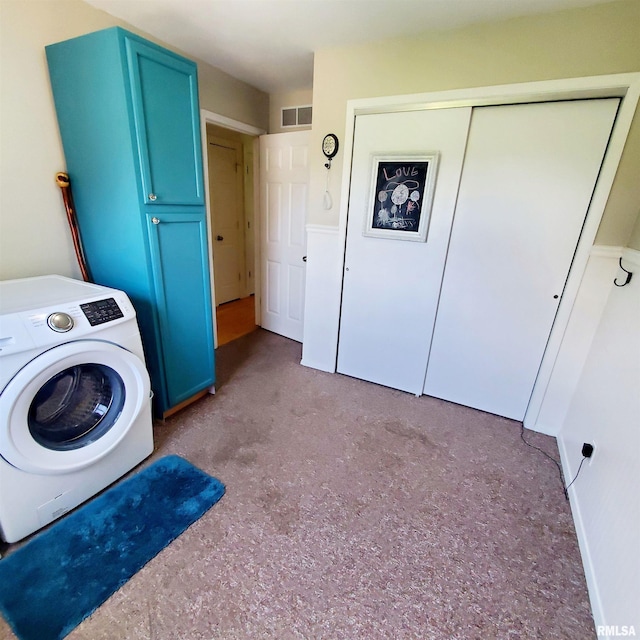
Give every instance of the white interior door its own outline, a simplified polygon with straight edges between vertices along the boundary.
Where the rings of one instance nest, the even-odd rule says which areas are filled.
[[[306,225],[309,176],[309,131],[264,135],[260,139],[261,263],[261,324],[264,328],[302,343],[305,278]]]
[[[447,109],[357,116],[353,152],[344,277],[337,369],[341,373],[417,394],[422,394],[428,354],[471,114],[471,108]],[[440,154],[432,207],[426,242],[409,241],[392,237],[371,237],[363,235],[364,226],[378,195],[372,179],[374,156],[400,156],[426,155],[432,152]]]
[[[423,393],[521,421],[525,414],[611,132],[619,101],[609,99],[490,107],[474,109],[425,385]]]
[[[211,207],[213,227],[213,252],[216,305],[242,297],[244,290],[244,249],[242,151],[241,143],[209,136],[208,141],[208,163]]]

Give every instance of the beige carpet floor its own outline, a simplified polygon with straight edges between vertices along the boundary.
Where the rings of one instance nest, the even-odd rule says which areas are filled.
[[[404,639],[463,640],[532,638],[584,640],[595,636],[575,532],[556,466],[546,456],[522,443],[520,423],[426,397],[420,398],[365,382],[301,367],[301,345],[261,329],[217,350],[218,391],[155,427],[156,449],[151,459],[176,452],[225,483],[228,491],[221,501],[153,560],[67,637],[73,640],[343,639]],[[526,438],[558,460],[554,439],[525,431]],[[13,637],[3,622],[0,637]]]

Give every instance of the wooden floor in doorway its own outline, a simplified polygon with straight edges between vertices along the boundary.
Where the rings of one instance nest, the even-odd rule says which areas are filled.
[[[247,297],[236,300],[219,305],[216,310],[217,329],[218,339],[218,347],[250,333],[256,329],[255,318],[255,297],[252,295]]]

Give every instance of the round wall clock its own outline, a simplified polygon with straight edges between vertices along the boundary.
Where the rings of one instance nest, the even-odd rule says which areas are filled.
[[[325,156],[330,160],[337,154],[339,146],[338,137],[334,134],[327,134],[324,138],[322,144],[322,150]]]

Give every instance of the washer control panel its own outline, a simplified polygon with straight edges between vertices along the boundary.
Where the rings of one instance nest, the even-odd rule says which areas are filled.
[[[74,280],[60,276],[42,276],[38,277],[0,282],[0,383],[9,370],[9,357],[35,349],[41,350],[76,340],[95,338],[118,342],[139,333],[135,322],[136,314],[132,304],[125,292],[103,286]]]
[[[124,315],[114,298],[108,298],[106,299],[80,304],[80,308],[91,326],[95,326],[109,322],[124,317]]]

